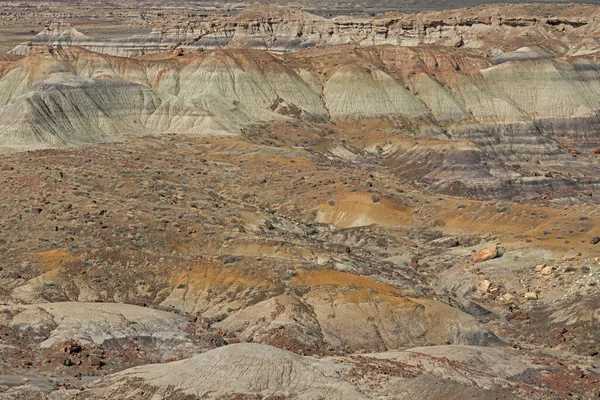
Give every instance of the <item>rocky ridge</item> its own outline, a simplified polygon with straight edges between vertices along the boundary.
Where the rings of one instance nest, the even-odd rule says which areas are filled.
[[[293,121],[320,125],[323,132],[343,132],[345,123],[379,121],[388,138],[352,150],[345,145],[330,150],[336,156],[350,160],[373,154],[401,176],[414,177],[438,192],[482,197],[525,198],[563,190],[596,193],[598,189],[598,151],[600,140],[593,133],[599,123],[597,111],[600,107],[600,67],[589,57],[529,59],[516,58],[496,65],[475,50],[432,47],[407,47],[395,46],[349,47],[341,46],[277,56],[255,50],[219,50],[184,56],[172,54],[150,59],[124,59],[77,49],[43,51],[17,62],[3,62],[0,77],[1,146],[10,150],[78,145],[118,140],[126,134],[176,133],[202,135],[250,133],[257,125]],[[417,140],[429,143],[426,149]]]
[[[540,5],[515,5],[481,6],[458,10],[430,11],[413,14],[392,12],[369,18],[339,16],[329,19],[292,8],[267,6],[255,4],[232,16],[198,20],[191,19],[177,25],[169,24],[155,29],[149,34],[120,39],[96,39],[85,36],[67,23],[51,23],[33,39],[14,48],[10,53],[27,56],[36,47],[53,46],[57,47],[80,46],[96,52],[120,56],[133,57],[180,48],[187,51],[194,51],[227,48],[250,48],[282,53],[310,48],[345,44],[361,46],[384,45],[416,46],[422,44],[481,49],[486,55],[505,59],[503,55],[523,47],[525,36],[528,43],[543,44],[543,50],[531,52],[527,57],[544,58],[548,56],[576,56],[598,52],[598,42],[594,38],[599,27],[596,21],[599,12],[597,6],[563,5],[546,6]]]
[[[93,383],[76,397],[84,399],[104,395],[110,397],[125,397],[143,390],[144,394],[158,395],[166,399],[174,399],[186,395],[190,398],[205,398],[216,399],[228,396],[272,396],[293,397],[301,399],[317,399],[325,396],[332,399],[385,399],[400,395],[403,390],[411,391],[411,387],[417,386],[426,392],[438,385],[438,390],[450,396],[453,390],[460,392],[461,384],[453,384],[452,379],[422,379],[414,375],[414,367],[418,362],[428,363],[428,356],[434,357],[441,351],[458,365],[444,368],[456,373],[466,366],[464,361],[477,359],[482,367],[497,370],[519,363],[522,372],[534,371],[540,368],[533,365],[530,360],[514,355],[505,355],[490,349],[449,347],[445,349],[414,348],[401,353],[367,354],[351,358],[323,359],[317,360],[300,356],[268,346],[253,344],[241,344],[228,346],[185,360],[169,364],[140,367],[122,372]],[[405,368],[401,376],[395,376],[383,383],[380,387],[374,386],[365,393],[357,388],[366,389],[369,380],[375,381],[382,376],[366,376],[360,381],[355,381],[352,376],[362,368],[375,371],[387,363],[401,365]],[[480,387],[470,393],[478,398],[488,395],[498,395],[505,399],[516,397]],[[518,376],[509,373],[502,378],[507,380]],[[470,378],[485,381],[483,375]],[[425,398],[426,393],[419,393],[420,398]],[[434,369],[435,361],[428,367]],[[493,367],[493,361],[501,363]],[[180,375],[185,370],[187,375]]]

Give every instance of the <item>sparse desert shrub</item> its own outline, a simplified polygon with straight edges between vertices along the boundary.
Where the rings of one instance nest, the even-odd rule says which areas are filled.
[[[223,260],[223,264],[229,264],[237,262],[242,260],[239,257],[235,256],[229,256]]]

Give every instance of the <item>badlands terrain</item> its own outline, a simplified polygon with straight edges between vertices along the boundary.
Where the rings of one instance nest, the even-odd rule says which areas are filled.
[[[330,17],[297,9],[254,5],[239,11],[215,9],[202,14],[175,9],[134,14],[115,8],[122,23],[111,27],[90,17],[96,9],[87,7],[81,15],[56,15],[62,4],[41,7],[38,14],[19,13],[21,5],[7,5],[2,29],[11,32],[33,14],[32,31],[1,37],[0,83],[0,399],[592,399],[600,397],[600,69],[600,8],[593,5],[487,5],[455,10]]]

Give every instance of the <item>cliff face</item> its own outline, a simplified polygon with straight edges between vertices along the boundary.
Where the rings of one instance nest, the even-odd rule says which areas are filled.
[[[240,134],[259,124],[298,121],[304,124],[336,123],[338,133],[349,127],[376,121],[384,122],[389,138],[379,143],[385,162],[400,175],[410,176],[414,171],[404,166],[413,164],[418,178],[438,191],[453,194],[515,198],[542,194],[559,186],[598,190],[598,166],[600,90],[600,66],[588,57],[520,59],[498,63],[474,50],[437,47],[409,47],[389,46],[359,47],[340,46],[280,56],[254,50],[221,50],[180,57],[175,54],[143,60],[112,57],[78,49],[39,52],[18,62],[5,63],[0,78],[0,144],[14,148],[61,146],[112,140],[126,134],[169,133],[192,134]],[[430,149],[415,144],[407,146],[404,137],[433,140],[446,150],[431,155]],[[377,144],[371,144],[363,150],[372,152]]]
[[[156,53],[170,50],[178,46],[181,42],[195,37],[195,30],[191,28],[182,29],[175,27],[165,31],[156,30],[146,35],[138,35],[127,38],[115,39],[111,38],[99,39],[87,36],[78,31],[68,23],[54,22],[49,24],[39,33],[29,41],[21,44],[12,49],[9,53],[16,55],[25,56],[30,54],[38,49],[44,49],[51,47],[59,49],[76,46],[100,53],[118,56],[135,57],[150,53]]]
[[[364,46],[388,44],[407,46],[426,44],[477,49],[501,61],[511,57],[536,58],[552,55],[582,55],[598,52],[599,44],[595,34],[600,30],[597,20],[600,12],[596,6],[561,6],[547,7],[530,5],[520,6],[491,6],[408,15],[399,13],[389,13],[370,18],[339,17],[328,19],[290,8],[255,5],[234,16],[207,21],[188,20],[182,24],[169,24],[148,34],[119,39],[96,39],[85,36],[70,26],[58,23],[51,24],[30,41],[22,44],[12,50],[12,54],[27,55],[33,48],[51,46],[64,47],[76,45],[105,54],[132,57],[179,48],[186,50],[233,48],[250,48],[282,53],[317,47],[345,44]],[[545,49],[515,54],[511,53],[527,44],[540,44]]]

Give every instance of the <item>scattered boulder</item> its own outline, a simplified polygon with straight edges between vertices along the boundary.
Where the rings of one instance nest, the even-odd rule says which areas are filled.
[[[484,293],[488,291],[491,285],[491,283],[489,280],[485,279],[483,280],[478,282],[477,286],[477,290]]]
[[[526,300],[537,300],[538,298],[538,294],[534,292],[526,292],[524,296]]]
[[[169,54],[175,57],[177,57],[182,56],[184,52],[180,47],[169,52]]]
[[[546,266],[546,264],[540,264],[536,265],[536,266],[534,270],[536,272],[542,272],[542,271]]]
[[[546,266],[541,270],[541,274],[544,275],[551,275],[553,271],[554,268],[551,266]]]
[[[91,357],[90,356],[89,361],[90,366],[94,367],[98,367],[99,369],[102,365],[102,362],[100,358],[98,357]]]
[[[496,244],[495,244],[490,247],[483,250],[477,253],[472,257],[472,261],[476,263],[486,261],[498,257],[499,255],[498,245]]]

